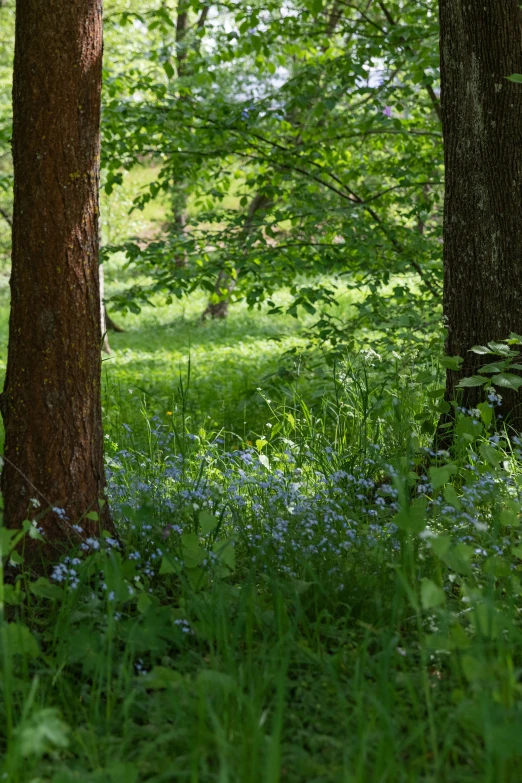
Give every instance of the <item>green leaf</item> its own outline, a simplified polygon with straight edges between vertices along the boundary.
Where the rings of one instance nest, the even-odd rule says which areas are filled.
[[[520,526],[519,509],[517,508],[515,502],[512,506],[511,504],[507,507],[505,507],[500,510],[499,519],[501,525],[503,526],[516,528]]]
[[[503,361],[490,363],[481,367],[478,372],[482,374],[486,374],[499,373],[506,369],[510,365],[509,360]]]
[[[475,353],[479,355],[486,355],[495,353],[488,347],[486,346],[480,346],[476,345],[471,348],[470,351]]]
[[[51,600],[62,600],[65,594],[63,589],[57,585],[52,583],[46,577],[41,577],[30,584],[30,590],[33,595]]]
[[[451,538],[446,535],[441,535],[431,540],[431,548],[439,558],[442,558],[449,550],[451,546]]]
[[[440,359],[441,366],[449,370],[458,371],[460,367],[463,362],[462,358],[458,356],[445,356]]]
[[[409,506],[398,513],[393,520],[400,529],[413,534],[421,532],[426,527],[425,514],[426,516],[427,500],[424,498],[417,498]]]
[[[183,561],[186,568],[192,568],[200,566],[207,556],[205,549],[200,544],[198,534],[186,533],[181,536]]]
[[[493,467],[497,467],[501,461],[501,456],[498,452],[491,444],[482,443],[479,448],[480,453],[486,462],[487,462]]]
[[[511,350],[506,343],[500,342],[494,342],[492,341],[488,343],[488,347],[491,349],[493,353],[497,353],[498,355],[509,356],[516,356],[518,352]]]
[[[4,584],[4,603],[8,605],[17,606],[21,605],[26,595],[24,591],[19,589],[15,586],[10,584]]]
[[[471,572],[470,563],[474,551],[473,547],[461,543],[454,547],[449,549],[441,558],[449,568],[459,574],[466,575]]]
[[[154,666],[150,672],[140,678],[139,683],[145,685],[147,689],[158,690],[179,686],[183,681],[183,677],[178,671],[162,666]]]
[[[477,409],[479,410],[486,429],[490,426],[493,416],[493,410],[491,405],[486,402],[482,402],[477,405]]]
[[[85,516],[85,518],[91,520],[95,521],[99,521],[99,517],[98,513],[94,511],[89,511]]]
[[[172,559],[169,555],[164,555],[162,559],[159,571],[159,575],[175,574],[179,574],[181,570],[180,565]]]
[[[34,636],[26,625],[19,623],[8,623],[3,626],[1,630],[4,643],[8,651],[12,655],[21,655],[28,658],[35,658],[39,656],[40,652],[39,646]]]
[[[198,523],[200,531],[203,535],[207,535],[217,527],[219,521],[217,517],[211,514],[208,511],[204,510],[199,512],[198,519]]]
[[[235,568],[236,560],[234,542],[231,538],[224,541],[215,543],[213,547],[213,551],[218,557],[220,565],[225,566],[228,571],[233,571]]]
[[[446,599],[444,590],[429,579],[424,578],[421,583],[421,601],[422,607],[426,610],[428,610],[444,603]]]
[[[448,503],[456,509],[459,510],[461,509],[461,503],[454,486],[449,484],[444,487],[443,494],[446,501]]]
[[[451,463],[444,466],[438,467],[430,467],[429,472],[430,482],[434,490],[437,490],[449,481],[451,476],[457,472],[457,466]]]
[[[465,388],[476,387],[481,386],[488,382],[488,379],[480,376],[476,375],[472,376],[462,379],[458,384],[458,388]]]
[[[492,383],[500,387],[504,388],[508,388],[517,391],[522,385],[522,377],[509,373],[502,373],[492,377]]]
[[[15,734],[18,751],[23,758],[34,756],[40,758],[56,749],[66,749],[69,743],[69,727],[62,719],[58,710],[54,708],[43,708],[34,713],[30,718],[22,722],[17,728]]]
[[[137,601],[137,608],[139,613],[145,614],[148,610],[154,603],[151,597],[147,593],[143,592],[139,594]]]
[[[486,575],[494,576],[496,578],[500,578],[508,576],[510,573],[510,567],[508,563],[505,559],[496,555],[489,558],[484,564],[483,570]]]
[[[513,83],[522,84],[522,74],[519,74],[515,73],[505,78]]]
[[[173,78],[175,73],[174,69],[171,63],[167,61],[167,62],[163,63],[163,67],[166,74],[169,79]]]

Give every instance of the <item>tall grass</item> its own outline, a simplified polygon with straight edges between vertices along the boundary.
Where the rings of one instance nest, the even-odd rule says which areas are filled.
[[[55,568],[49,579],[31,580],[11,550],[8,531],[2,531],[3,559],[11,583],[3,587],[1,680],[2,694],[0,727],[4,778],[12,782],[237,781],[243,783],[389,781],[485,781],[495,783],[521,780],[522,758],[520,586],[520,453],[517,445],[487,431],[474,412],[460,413],[459,438],[453,455],[432,453],[423,423],[435,412],[437,377],[427,386],[414,370],[392,368],[384,380],[367,356],[363,364],[335,368],[327,397],[311,405],[294,385],[276,402],[260,391],[265,407],[264,424],[244,441],[240,432],[192,430],[186,378],[178,387],[173,414],[114,427],[107,447],[111,502],[123,541],[91,539]]]

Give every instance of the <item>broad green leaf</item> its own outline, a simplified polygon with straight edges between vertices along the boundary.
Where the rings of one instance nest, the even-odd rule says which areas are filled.
[[[426,526],[426,516],[427,500],[424,498],[417,498],[406,508],[400,511],[395,517],[393,521],[400,529],[413,534],[421,532]]]
[[[454,486],[449,484],[444,487],[443,494],[446,501],[447,502],[456,509],[460,510],[462,506],[461,502],[457,494],[456,490]]]
[[[220,564],[226,566],[229,571],[233,571],[236,563],[234,542],[231,538],[225,541],[214,543],[213,550],[218,557]]]
[[[139,613],[145,614],[147,611],[154,603],[150,595],[144,592],[139,594],[137,601],[137,608]]]
[[[488,379],[479,375],[474,375],[476,376],[471,376],[463,379],[458,383],[458,388],[468,388],[481,386],[488,382]]]
[[[449,550],[451,546],[451,540],[449,536],[445,535],[440,535],[435,538],[431,539],[430,543],[432,549],[438,557],[442,558]]]
[[[63,589],[57,585],[52,583],[46,577],[41,577],[30,584],[30,590],[32,594],[38,597],[46,598],[52,600],[62,600],[65,594]]]
[[[430,482],[434,490],[438,489],[449,481],[451,476],[457,472],[457,466],[451,463],[440,467],[430,467],[429,472]]]
[[[501,461],[502,458],[498,451],[490,444],[484,443],[480,445],[479,450],[482,457],[493,467],[497,467]]]
[[[179,574],[181,570],[180,565],[169,555],[163,555],[161,563],[159,573],[161,575],[174,574],[172,573]]]
[[[3,640],[9,654],[14,655],[21,655],[28,658],[35,658],[39,656],[40,652],[39,646],[34,636],[26,625],[19,623],[8,623],[3,625],[0,631],[3,637]]]
[[[479,355],[486,355],[495,353],[488,347],[486,346],[481,346],[475,345],[469,350],[472,352]]]
[[[421,581],[421,601],[422,607],[426,610],[436,607],[444,603],[446,598],[444,590],[433,582],[432,580],[426,578]]]
[[[469,574],[471,570],[470,563],[474,551],[473,547],[461,543],[452,548],[449,549],[441,558],[449,568],[460,574],[465,575]]]
[[[519,514],[519,510],[515,508],[511,507],[506,507],[501,509],[499,516],[499,521],[502,526],[518,528],[521,524]]]
[[[499,355],[510,356],[516,356],[518,352],[511,350],[506,343],[496,342],[488,342],[488,347],[495,353]]]
[[[58,749],[64,749],[68,747],[70,730],[68,726],[62,719],[58,710],[54,708],[43,708],[34,713],[17,727],[15,734],[18,752],[23,758],[32,757],[40,758]]]
[[[13,529],[8,529],[4,527],[0,527],[0,557],[4,557],[7,555],[11,548],[13,540],[16,535],[18,531]]]
[[[206,535],[212,531],[217,527],[219,521],[217,517],[205,510],[199,512],[198,516],[198,520],[199,528],[203,535]]]
[[[458,371],[460,367],[463,362],[462,358],[458,356],[445,356],[440,359],[441,366],[447,369],[451,370]]]
[[[497,555],[491,557],[484,563],[483,570],[485,574],[493,576],[497,578],[507,577],[510,573],[510,567],[508,562],[503,558]]]
[[[522,84],[522,74],[515,73],[511,75],[506,77],[506,79],[510,81],[518,84]]]
[[[21,604],[26,595],[24,591],[16,588],[14,585],[8,584],[4,584],[4,603],[9,605],[16,606]]]
[[[500,373],[502,374],[492,376],[492,382],[497,386],[504,388],[508,388],[517,391],[522,385],[522,377],[509,373]]]
[[[147,689],[158,690],[179,686],[183,681],[182,675],[176,670],[163,666],[154,666],[148,673],[140,678],[139,683],[145,685]]]
[[[499,373],[506,369],[510,365],[509,360],[505,361],[497,362],[490,363],[481,367],[478,372],[482,374],[486,374]]]
[[[481,417],[486,428],[486,430],[490,426],[493,416],[493,410],[491,405],[486,402],[482,402],[477,405],[478,410],[480,411]]]
[[[200,544],[199,538],[197,534],[190,533],[186,533],[181,536],[183,561],[186,568],[192,568],[200,566],[207,556],[207,552],[205,550]]]

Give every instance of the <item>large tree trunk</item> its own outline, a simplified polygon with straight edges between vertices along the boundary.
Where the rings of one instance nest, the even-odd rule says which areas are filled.
[[[101,527],[112,528],[107,504],[98,504],[105,490],[100,389],[100,303],[98,257],[99,132],[102,52],[102,8],[99,0],[17,0],[13,100],[14,108],[13,153],[15,174],[10,318],[7,372],[1,403],[6,433],[4,465],[1,482],[7,526],[15,527],[38,514],[30,499],[36,498],[45,512],[39,523],[45,534],[44,545],[28,538],[25,558],[38,570],[46,560],[53,559],[75,535],[70,526],[79,521],[86,534],[97,534]],[[88,511],[98,511],[100,522],[81,517]]]
[[[447,400],[454,399],[458,382],[465,375],[473,374],[484,361],[469,350],[473,345],[506,339],[512,331],[522,333],[522,88],[506,79],[510,74],[522,72],[522,23],[517,0],[497,0],[479,3],[466,0],[440,0],[442,113],[445,150],[446,190],[444,220],[444,314],[447,330],[446,354],[465,358],[461,372],[447,372]],[[503,392],[503,414],[509,416],[512,424],[519,428],[522,422],[519,396]],[[481,389],[471,388],[464,391],[463,404],[472,408],[481,397]]]

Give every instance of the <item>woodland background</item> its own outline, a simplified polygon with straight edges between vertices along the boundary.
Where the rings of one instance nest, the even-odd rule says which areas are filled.
[[[515,336],[482,348],[494,368],[467,383],[482,393],[477,406],[447,399],[444,375],[460,367],[457,357],[444,355],[445,325],[442,319],[443,147],[440,100],[438,3],[388,0],[234,3],[106,0],[102,120],[101,243],[108,328],[101,379],[108,495],[118,534],[85,539],[44,576],[28,577],[13,533],[2,528],[0,703],[1,772],[12,783],[131,783],[171,781],[353,783],[367,781],[521,781],[520,477],[521,443],[500,416],[503,389],[517,390]],[[0,1],[0,363],[6,369],[12,208],[11,105],[14,0]],[[453,411],[451,448],[434,440],[435,429]]]

